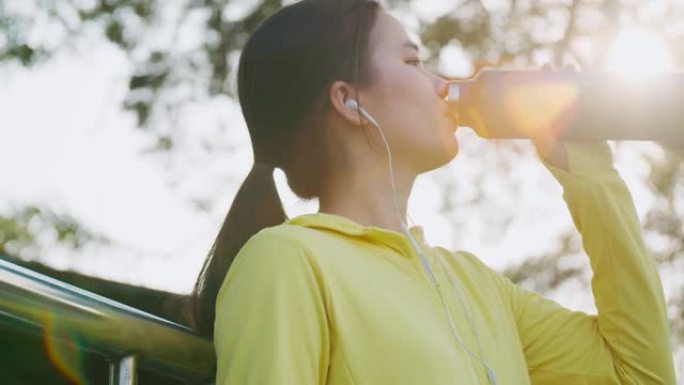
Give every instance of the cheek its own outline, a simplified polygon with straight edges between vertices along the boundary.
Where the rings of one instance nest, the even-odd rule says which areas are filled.
[[[402,100],[409,100],[414,99],[415,94],[418,90],[415,88],[426,86],[420,83],[429,83],[421,72],[419,68],[397,61],[381,63],[377,68],[376,77],[376,83],[385,102],[389,104],[397,103],[397,99]]]
[[[439,115],[435,101],[434,90],[430,79],[418,68],[401,63],[397,65],[387,65],[380,67],[375,78],[375,93],[377,104],[374,111],[378,111],[384,129],[390,131],[389,135],[394,137],[395,145],[405,152],[421,152],[427,150],[440,151],[436,148],[444,144],[447,133],[442,132],[444,123],[438,120]]]
[[[421,74],[419,69],[407,65],[397,68],[388,68],[381,78],[381,102],[383,106],[384,114],[393,125],[399,125],[401,129],[424,130],[419,125],[430,124],[431,113],[435,106],[433,102],[434,98],[431,84],[427,78]]]

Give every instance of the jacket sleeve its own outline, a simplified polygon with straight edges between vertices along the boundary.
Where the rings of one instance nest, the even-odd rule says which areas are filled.
[[[329,339],[323,287],[319,272],[306,249],[295,240],[267,229],[253,236],[238,253],[217,295],[214,341],[217,359],[216,385],[324,384],[329,358]]]
[[[606,142],[566,143],[570,171],[562,170],[542,161],[563,187],[564,197],[575,225],[581,234],[584,249],[588,255],[593,273],[591,284],[598,315],[591,315],[566,309],[556,303],[533,292],[520,288],[504,277],[499,276],[498,282],[509,298],[533,384],[675,384],[673,360],[669,344],[668,321],[662,285],[655,265],[643,242],[640,225],[629,191],[613,166],[611,151]]]

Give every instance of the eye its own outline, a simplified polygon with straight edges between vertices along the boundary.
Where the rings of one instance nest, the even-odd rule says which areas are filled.
[[[411,65],[418,66],[422,66],[422,61],[418,58],[411,58],[407,60],[406,59],[406,63]]]

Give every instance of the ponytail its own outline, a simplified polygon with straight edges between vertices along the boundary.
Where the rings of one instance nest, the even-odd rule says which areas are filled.
[[[188,315],[190,319],[190,325],[202,335],[212,338],[215,313],[215,303],[218,291],[233,260],[247,240],[262,229],[280,224],[287,219],[273,177],[274,167],[260,162],[256,162],[241,186],[222,225],[217,237],[203,265],[189,300]]]
[[[251,141],[255,164],[238,191],[216,239],[203,265],[192,294],[188,298],[186,313],[189,325],[205,336],[213,338],[216,297],[232,261],[250,237],[265,228],[282,224],[287,218],[278,195],[273,177],[274,166],[281,168],[286,175],[289,187],[298,198],[306,200],[320,197],[325,179],[334,164],[344,164],[344,160],[336,152],[335,139],[326,127],[324,121],[327,104],[327,90],[334,81],[340,80],[357,83],[361,85],[370,84],[374,76],[370,59],[370,36],[381,5],[371,0],[302,0],[285,6],[263,21],[250,36],[241,53],[238,68],[238,96]]]

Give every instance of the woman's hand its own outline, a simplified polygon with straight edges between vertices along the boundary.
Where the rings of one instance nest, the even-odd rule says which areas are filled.
[[[565,147],[565,141],[556,137],[552,132],[554,130],[539,130],[534,137],[530,138],[534,145],[539,156],[550,164],[558,168],[568,171],[568,164],[567,153]],[[555,70],[552,65],[547,63],[542,66],[541,70]]]
[[[539,156],[547,162],[558,168],[568,171],[568,166],[567,153],[565,147],[565,141],[561,139],[557,138],[552,135],[542,133],[531,139]]]

